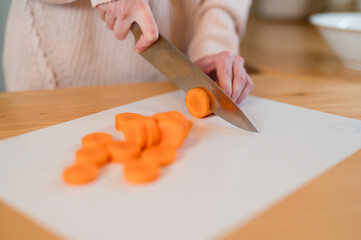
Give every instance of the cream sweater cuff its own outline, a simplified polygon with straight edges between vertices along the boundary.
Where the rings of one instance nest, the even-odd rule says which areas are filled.
[[[99,5],[115,1],[117,0],[91,0],[92,7],[95,8]]]

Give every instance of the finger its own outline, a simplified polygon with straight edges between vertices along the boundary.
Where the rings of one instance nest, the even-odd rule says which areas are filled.
[[[232,93],[232,69],[233,61],[232,57],[229,52],[223,52],[217,56],[216,65],[217,76],[219,81],[220,86],[229,97]]]
[[[208,75],[209,74],[215,69],[215,65],[214,56],[206,56],[208,57],[204,57],[196,61],[195,64],[204,72]]]
[[[102,21],[105,21],[105,14],[106,12],[103,7],[100,6],[96,9],[98,10],[98,14]]]
[[[129,33],[131,26],[131,22],[126,19],[124,19],[124,20],[118,17],[116,21],[115,20],[114,30],[114,34],[116,38],[120,40],[124,40],[127,36]]]
[[[245,70],[244,69],[244,62],[242,57],[238,56],[237,55],[234,59],[233,66],[233,72],[232,89],[232,93],[231,98],[236,102],[239,97],[240,96],[242,91],[246,84],[247,80],[247,74]]]
[[[105,18],[106,25],[109,30],[113,30],[114,28],[114,26],[116,19],[115,15],[107,12]]]
[[[142,34],[139,40],[135,46],[135,51],[137,52],[141,52],[145,50],[147,48],[154,42],[158,39],[159,34],[157,25],[153,16],[151,12],[148,12],[144,14],[139,16],[136,20],[136,21],[139,25],[142,31]]]
[[[246,85],[241,94],[239,98],[237,99],[236,103],[239,104],[248,96],[253,89],[254,87],[253,83],[250,77],[248,75],[247,77],[247,81]]]

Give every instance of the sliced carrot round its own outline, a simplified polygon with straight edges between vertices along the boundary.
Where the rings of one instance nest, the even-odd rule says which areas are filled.
[[[202,118],[212,113],[211,109],[211,105],[209,97],[205,91],[200,88],[194,88],[190,90],[186,93],[185,101],[186,105],[186,106],[191,115],[198,118]]]
[[[129,120],[143,118],[144,116],[140,114],[135,113],[131,113],[128,112],[124,113],[120,113],[115,116],[115,128],[119,131],[123,131],[124,129],[124,127]]]
[[[138,184],[151,182],[159,178],[160,172],[159,166],[155,163],[148,162],[142,161],[138,161],[140,162],[135,162],[125,165],[124,170],[124,176],[127,181],[132,183],[136,183]]]
[[[98,166],[98,167],[102,167],[103,166],[109,162],[109,155],[105,148],[100,146],[96,146],[94,147],[89,147],[80,149],[75,153],[76,164],[81,164],[92,163]]]
[[[76,185],[85,184],[90,182],[94,180],[98,177],[98,169],[96,165],[92,164],[82,164],[80,165],[75,165],[71,166],[64,170],[63,175],[63,180],[67,183]]]
[[[146,125],[144,121],[144,119],[132,119],[127,122],[124,126],[123,134],[124,134],[125,141],[128,142],[138,145],[140,148],[144,148],[146,146],[147,142],[147,138]]]
[[[141,159],[144,161],[148,161],[153,162],[159,164],[159,166],[166,166],[174,162],[176,157],[176,148],[172,147],[157,146],[153,146],[144,150],[142,153]]]
[[[162,113],[157,113],[152,116],[152,118],[154,118],[157,122],[162,119],[169,118],[169,114],[166,112],[160,112]]]
[[[146,117],[143,119],[145,124],[146,129],[146,133],[147,137],[146,147],[151,147],[149,146],[157,145],[160,141],[161,136],[159,128],[155,119],[151,117]]]
[[[182,122],[177,119],[173,118],[166,118],[159,121],[158,120],[158,125],[161,132],[161,140],[160,145],[163,146],[175,147],[176,148],[180,147],[183,143],[188,133],[186,125]]]
[[[193,123],[194,122],[189,121],[183,114],[177,111],[169,111],[168,114],[172,117],[177,119],[183,122],[185,122],[183,123],[187,126],[188,132],[189,132],[192,127]]]
[[[97,133],[92,133],[87,135],[82,138],[82,144],[83,148],[99,146],[106,147],[106,146],[109,142],[113,141],[113,137],[110,134],[102,132],[95,132]]]
[[[115,163],[129,164],[127,163],[132,162],[139,160],[141,151],[141,148],[137,145],[129,142],[119,141],[116,141],[112,142],[107,145],[107,149],[109,153],[111,156],[111,161]]]

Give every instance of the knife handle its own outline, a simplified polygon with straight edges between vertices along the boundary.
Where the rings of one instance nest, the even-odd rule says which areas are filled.
[[[135,42],[139,42],[137,41],[139,40],[142,33],[140,26],[135,22],[133,22],[131,26],[131,30],[134,36],[135,40]]]

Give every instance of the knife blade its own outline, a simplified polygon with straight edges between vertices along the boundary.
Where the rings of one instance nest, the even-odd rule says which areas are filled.
[[[242,129],[253,132],[259,132],[252,122],[240,109],[236,103],[231,98],[227,96],[221,88],[177,48],[161,35],[160,34],[158,40],[140,54],[158,70],[167,77],[181,89],[186,92],[193,88],[201,88],[206,91],[211,98],[211,111],[228,122]],[[138,24],[134,22],[131,27],[131,30],[137,43],[142,33]]]

